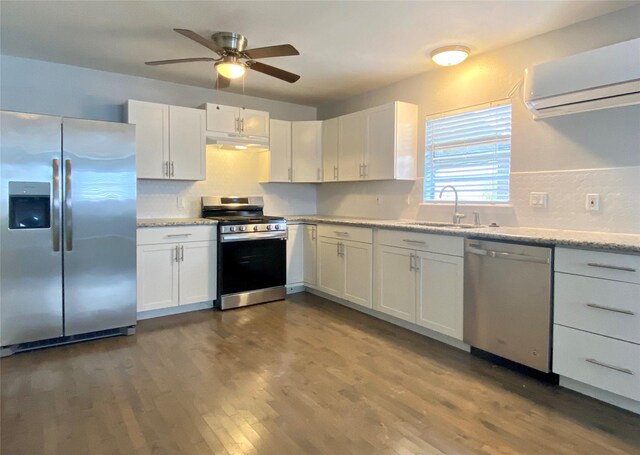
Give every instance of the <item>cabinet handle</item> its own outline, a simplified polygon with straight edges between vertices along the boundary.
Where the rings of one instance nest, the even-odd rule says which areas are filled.
[[[610,369],[621,372],[627,374],[632,375],[634,374],[632,370],[626,368],[620,367],[619,367],[605,363],[592,358],[588,358],[584,360],[590,363]]]
[[[175,176],[174,175],[174,161],[171,161],[171,177]]]
[[[368,169],[368,165],[363,163],[363,178],[366,178],[368,174],[367,167]]]
[[[346,231],[333,231],[336,235],[347,236],[350,234]]]
[[[312,229],[312,240],[316,240],[317,235],[316,233],[316,229],[314,226]]]
[[[182,244],[180,247],[180,260],[181,262],[184,261],[184,247]]]
[[[419,257],[416,253],[414,256],[414,270],[419,273],[420,269]]]
[[[178,255],[178,246],[177,244],[174,248],[174,258],[175,262],[179,262]]]
[[[163,164],[163,175],[165,176],[169,176],[169,161],[164,161]]]
[[[165,236],[167,237],[183,237],[190,236],[193,234],[189,233],[184,233],[180,234],[169,234]]]
[[[621,271],[634,272],[638,271],[634,268],[621,266],[610,265],[597,263],[589,263],[586,265],[593,267],[609,269]]]
[[[334,180],[338,180],[338,166],[333,166],[334,172]]]
[[[241,132],[244,132],[245,128],[244,123],[244,118],[242,118],[241,121]]]
[[[409,270],[412,271],[414,270],[414,254],[412,253],[410,253]]]
[[[240,118],[238,117],[236,118],[235,119],[235,129],[239,134],[240,130]]]
[[[632,311],[624,309],[620,309],[612,307],[604,306],[596,304],[591,303],[587,303],[586,306],[593,308],[598,309],[614,312],[629,315],[634,315],[636,314]]]
[[[426,245],[426,242],[424,241],[408,239],[403,239],[403,241],[407,243],[411,243],[423,245]]]

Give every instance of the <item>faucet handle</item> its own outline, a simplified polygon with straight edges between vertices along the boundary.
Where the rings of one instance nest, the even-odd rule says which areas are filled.
[[[475,211],[473,212],[474,216],[474,225],[479,226],[480,224],[480,213],[477,211]]]
[[[466,217],[466,215],[465,214],[456,212],[454,215],[454,224],[460,224],[460,220]]]

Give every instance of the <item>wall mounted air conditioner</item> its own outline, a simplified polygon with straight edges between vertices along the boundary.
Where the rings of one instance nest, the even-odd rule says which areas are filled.
[[[534,119],[636,104],[640,104],[640,38],[584,52],[557,60],[536,65],[526,69],[524,81],[524,101],[533,114]]]

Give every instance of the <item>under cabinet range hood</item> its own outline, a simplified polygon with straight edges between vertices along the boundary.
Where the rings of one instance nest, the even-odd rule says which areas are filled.
[[[640,104],[640,38],[638,38],[574,55],[557,60],[536,65],[525,70],[524,85],[524,100],[535,119],[629,105]]]
[[[231,135],[225,135],[218,133],[213,133],[207,132],[206,139],[207,149],[209,147],[222,150],[243,150],[260,152],[269,150],[269,138],[260,137],[240,136],[235,137]]]

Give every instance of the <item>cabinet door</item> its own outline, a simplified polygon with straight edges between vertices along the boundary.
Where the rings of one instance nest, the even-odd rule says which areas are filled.
[[[417,324],[457,339],[462,341],[463,303],[463,258],[432,253],[418,252],[417,287]]]
[[[178,263],[176,259],[178,244],[156,244],[154,245],[142,245],[137,247],[137,311],[144,311],[170,307],[178,305]]]
[[[270,120],[268,112],[246,109],[240,108],[241,128],[241,133],[244,135],[254,136],[269,137],[269,132]]]
[[[343,252],[345,279],[344,288],[344,298],[354,303],[368,308],[372,308],[372,301],[371,297],[372,289],[372,245],[358,242],[347,241],[343,241]]]
[[[292,225],[287,227],[288,232],[287,245],[287,286],[299,285],[303,283],[304,277],[304,237],[303,226],[299,225]]]
[[[366,113],[366,122],[367,136],[365,148],[364,169],[364,175],[366,179],[370,179],[377,180],[394,178],[395,156],[395,106],[393,103],[387,105],[367,110]]]
[[[317,284],[317,227],[314,225],[304,225],[304,243],[303,247],[304,255],[304,282],[306,286],[315,287]]]
[[[271,135],[270,133],[270,176],[269,181],[274,182],[289,182],[291,179],[291,122],[279,120],[270,120]]]
[[[416,323],[416,275],[413,269],[415,260],[413,250],[382,245],[376,245],[376,289],[374,303],[374,309],[404,320]]]
[[[292,163],[292,170],[293,181],[298,182],[317,182],[321,181],[322,140],[322,121],[298,121],[292,123],[291,137]]]
[[[179,304],[182,305],[201,302],[212,301],[216,299],[217,265],[217,243],[210,241],[204,241],[200,242],[191,242],[179,244]]]
[[[365,111],[354,113],[339,117],[338,122],[339,130],[338,145],[339,181],[361,180],[362,176],[362,167],[364,154],[366,135],[366,122]]]
[[[339,176],[338,159],[338,118],[333,118],[322,122],[322,143],[323,181],[337,181]]]
[[[206,180],[205,150],[206,146],[205,127],[205,110],[175,106],[169,106],[170,144],[170,173],[172,179],[189,180]]]
[[[343,257],[339,254],[338,247],[338,240],[325,237],[318,237],[318,289],[329,294],[339,297],[343,297],[344,283],[345,278]]]
[[[164,104],[151,103],[132,100],[127,101],[127,122],[136,125],[136,165],[138,178],[159,179],[169,178],[168,168],[169,160],[169,106]]]
[[[209,131],[227,133],[239,133],[238,128],[239,108],[237,107],[228,106],[213,104],[207,104],[206,121],[206,129]]]

